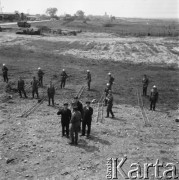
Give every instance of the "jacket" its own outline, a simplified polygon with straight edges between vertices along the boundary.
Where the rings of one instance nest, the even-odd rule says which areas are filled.
[[[113,104],[113,96],[109,94],[106,99],[107,99],[107,104],[108,106],[112,106]]]
[[[44,73],[41,69],[37,71],[39,72],[37,73],[38,75],[38,77],[43,77]]]
[[[109,79],[109,84],[112,85],[114,81],[114,77],[111,76]]]
[[[55,94],[55,89],[53,85],[51,86],[49,86],[47,90],[48,97],[49,96],[54,96]]]
[[[73,112],[71,119],[71,121],[70,121],[72,125],[71,126],[72,130],[75,131],[79,131],[80,124],[81,120],[81,113],[78,111],[74,111],[76,112]]]
[[[23,89],[24,89],[25,84],[24,81],[25,80],[19,80],[18,83],[18,90]]]
[[[143,87],[147,87],[149,82],[148,78],[143,78],[142,83],[143,83]]]
[[[9,69],[5,66],[3,66],[2,70],[3,74],[7,74],[8,70]]]
[[[87,73],[87,75],[86,80],[90,82],[91,82],[91,73]]]
[[[157,102],[158,100],[158,98],[159,94],[157,90],[156,91],[152,89],[151,92],[150,97],[150,101],[154,101]]]
[[[69,124],[71,119],[72,113],[71,115],[71,110],[70,109],[64,110],[65,109],[60,109],[57,113],[57,115],[61,115],[61,123],[64,124]]]
[[[91,107],[87,108],[89,107],[84,107],[83,112],[83,121],[91,123],[92,119],[93,112],[93,108]]]
[[[32,88],[33,90],[38,89],[39,83],[39,81],[38,80],[34,80],[31,82]]]
[[[67,79],[68,75],[67,76],[66,72],[63,71],[61,74],[61,79],[62,81]]]

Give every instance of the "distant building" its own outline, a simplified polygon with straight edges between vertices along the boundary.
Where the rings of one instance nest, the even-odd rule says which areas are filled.
[[[15,21],[20,19],[20,14],[16,13],[0,13],[0,21]]]

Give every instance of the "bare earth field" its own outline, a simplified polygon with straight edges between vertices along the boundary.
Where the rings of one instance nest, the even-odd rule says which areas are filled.
[[[131,163],[140,163],[143,171],[143,163],[155,163],[157,159],[165,164],[172,163],[176,164],[178,174],[179,152],[179,124],[174,120],[179,116],[178,107],[179,98],[178,94],[179,90],[179,47],[178,38],[162,37],[116,37],[115,34],[84,32],[75,36],[57,36],[53,35],[33,36],[17,35],[13,33],[0,32],[0,64],[6,63],[9,69],[9,77],[12,84],[16,89],[18,76],[23,76],[28,87],[32,78],[37,72],[39,65],[45,72],[44,80],[45,87],[52,78],[57,88],[55,102],[60,106],[66,101],[71,102],[74,96],[79,90],[81,86],[85,84],[86,70],[90,68],[92,75],[92,90],[88,91],[85,89],[81,97],[81,101],[96,99],[98,102],[103,92],[108,79],[107,74],[109,71],[115,76],[114,93],[114,107],[115,119],[105,118],[96,123],[97,113],[97,104],[92,104],[94,111],[92,126],[91,138],[79,137],[79,146],[72,146],[68,145],[69,139],[61,137],[61,129],[60,118],[56,114],[58,110],[52,107],[48,107],[46,101],[33,113],[26,118],[18,117],[24,112],[37,103],[37,99],[31,99],[31,90],[26,88],[29,99],[21,99],[15,93],[11,93],[12,99],[6,102],[0,101],[0,180],[92,180],[106,180],[107,168],[106,164],[108,158],[121,158],[127,155],[127,161],[123,167],[125,172],[129,172]],[[143,97],[144,107],[148,116],[150,126],[145,126],[144,123],[136,94],[137,88],[141,91],[142,84],[141,83],[143,74],[147,74],[150,80],[148,95],[152,86],[157,85],[159,92],[159,101],[155,112],[149,111],[149,99]],[[68,74],[73,76],[68,79],[66,89],[60,90],[60,73],[64,67]],[[0,84],[0,100],[9,95],[4,92],[4,85],[1,75]],[[154,168],[149,168],[149,179],[153,180]],[[40,88],[40,97],[46,96],[46,88]],[[168,168],[161,168],[160,175]],[[123,180],[124,178],[118,173],[118,179]],[[106,114],[106,108],[103,109],[104,117]]]

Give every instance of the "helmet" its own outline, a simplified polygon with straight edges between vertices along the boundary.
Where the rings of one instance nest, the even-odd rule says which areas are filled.
[[[62,70],[65,71],[65,69]]]
[[[110,71],[108,74],[109,75],[111,75]]]
[[[38,71],[39,70],[42,68],[38,67]]]
[[[153,88],[157,88],[154,84]]]
[[[5,66],[5,64],[2,65]]]
[[[111,84],[107,83],[107,87],[108,86]]]
[[[87,72],[90,72],[88,69]]]

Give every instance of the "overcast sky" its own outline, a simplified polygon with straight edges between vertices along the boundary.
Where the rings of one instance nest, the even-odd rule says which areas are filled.
[[[131,17],[154,18],[179,18],[179,0],[0,0],[3,12],[13,12],[16,10],[26,13],[28,12],[31,14],[40,14],[45,13],[45,10],[49,7],[56,7],[58,10],[58,16],[65,13],[74,14],[78,10],[83,10],[86,15],[92,14],[95,15],[104,15],[105,11],[110,15],[121,17]]]

